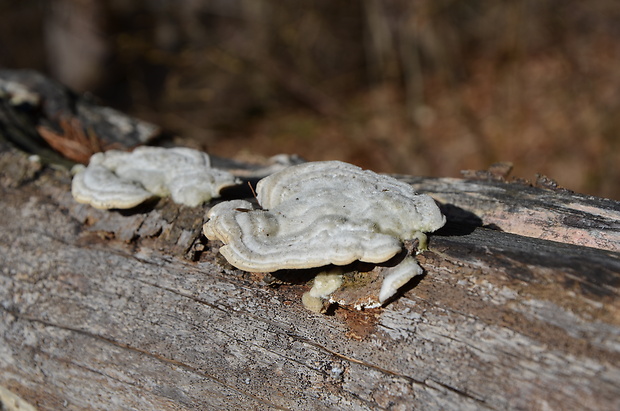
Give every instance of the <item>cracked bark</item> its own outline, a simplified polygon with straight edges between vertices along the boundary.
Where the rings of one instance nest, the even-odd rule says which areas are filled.
[[[618,300],[620,261],[619,253],[526,237],[484,228],[450,230],[431,236],[429,251],[418,257],[427,275],[386,308],[359,312],[337,309],[332,316],[315,315],[301,307],[300,298],[306,287],[300,284],[267,285],[250,274],[232,269],[208,247],[195,261],[189,258],[207,208],[181,208],[163,199],[150,210],[131,213],[101,211],[74,203],[69,192],[70,174],[61,170],[43,169],[34,175],[26,169],[33,166],[24,155],[4,147],[2,165],[12,164],[13,172],[3,169],[0,253],[2,257],[0,383],[42,409],[177,408],[189,409],[242,407],[251,409],[398,408],[489,409],[575,406],[587,409],[615,408],[618,404],[617,387],[620,372]],[[17,182],[15,176],[33,176]],[[184,219],[165,218],[185,214]]]
[[[406,178],[441,201],[451,224],[430,237],[429,250],[417,258],[427,274],[408,286],[403,295],[385,308],[360,312],[337,309],[330,315],[318,315],[305,310],[300,303],[305,284],[270,284],[254,274],[233,269],[198,235],[208,207],[182,208],[166,200],[133,212],[101,211],[74,202],[69,192],[70,178],[68,171],[31,162],[26,155],[0,142],[0,385],[41,409],[477,409],[619,409],[620,359],[620,257],[617,240],[620,205],[612,201],[500,182]],[[533,229],[545,221],[544,235]]]

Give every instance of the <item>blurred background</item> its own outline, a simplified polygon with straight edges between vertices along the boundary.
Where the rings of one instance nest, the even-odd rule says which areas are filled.
[[[485,169],[497,160],[514,162],[513,175],[533,180],[538,172],[555,179],[560,185],[579,192],[620,199],[620,2],[615,0],[468,0],[0,0],[0,67],[37,69],[80,92],[90,92],[106,104],[157,124],[178,136],[174,142],[219,155],[245,160],[282,153],[298,154],[308,160],[339,159],[381,172],[458,178],[461,169]]]

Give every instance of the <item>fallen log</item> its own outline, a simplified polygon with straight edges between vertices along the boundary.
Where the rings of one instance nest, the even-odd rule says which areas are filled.
[[[165,199],[132,211],[102,211],[75,202],[70,193],[71,176],[68,169],[46,164],[0,141],[0,385],[40,410],[71,409],[620,409],[620,256],[617,243],[619,202],[499,181],[405,178],[440,201],[450,223],[442,230],[429,236],[429,250],[417,257],[426,274],[406,286],[401,296],[382,308],[360,311],[336,307],[323,316],[304,309],[300,296],[310,288],[302,281],[285,282],[235,269],[217,254],[217,245],[205,241],[200,230],[209,206],[186,208]],[[543,232],[562,233],[553,238],[518,231],[518,227],[540,225],[541,210],[551,213]],[[589,242],[587,248],[570,234],[578,230],[604,242]],[[0,136],[7,138],[14,128],[0,127]],[[490,203],[503,217],[492,219]],[[237,191],[226,196],[252,196]],[[0,111],[17,109],[5,103]],[[538,211],[527,214],[533,203]]]

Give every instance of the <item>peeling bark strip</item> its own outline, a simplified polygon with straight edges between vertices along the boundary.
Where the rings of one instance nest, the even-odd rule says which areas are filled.
[[[74,202],[69,192],[70,176],[65,172],[42,168],[5,146],[0,153],[0,225],[4,231],[0,239],[0,384],[40,409],[219,409],[480,409],[541,408],[618,409],[620,376],[620,254],[480,228],[469,228],[469,233],[432,235],[427,252],[418,257],[427,275],[387,308],[358,312],[336,309],[332,316],[310,314],[301,304],[301,295],[309,289],[303,284],[268,285],[252,274],[232,269],[210,247],[196,253],[200,228],[208,208],[183,208],[165,200],[135,213],[101,211]]]
[[[487,226],[528,237],[537,238],[620,252],[620,203],[613,200],[574,193],[567,191],[553,191],[529,186],[519,183],[508,183],[501,181],[492,181],[466,180],[449,178],[431,179],[403,176],[401,180],[411,183],[418,191],[428,194],[444,205],[444,213],[454,222],[462,222],[473,225]]]

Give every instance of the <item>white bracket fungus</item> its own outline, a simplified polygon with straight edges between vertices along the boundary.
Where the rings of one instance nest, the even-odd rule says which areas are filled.
[[[196,206],[219,196],[220,189],[237,184],[237,180],[228,172],[211,168],[209,156],[205,153],[187,148],[163,148],[142,146],[131,152],[112,150],[92,155],[88,167],[78,168],[72,183],[72,193],[76,201],[89,204],[97,208],[105,209],[118,208],[123,209],[135,207],[150,198],[157,196],[161,197],[170,195],[176,203],[192,206]]]
[[[330,304],[334,303],[339,305],[352,307],[359,310],[367,308],[377,308],[388,302],[399,290],[403,286],[416,276],[423,274],[423,270],[412,256],[407,256],[395,266],[378,266],[368,272],[344,272],[343,267],[334,267],[327,271],[317,274],[313,280],[311,289],[302,295],[302,303],[307,309],[318,313],[325,312]]]
[[[418,264],[414,257],[409,254],[410,250],[407,246],[408,251],[407,255],[395,265],[377,265],[369,271],[349,270],[343,270],[342,281],[343,286],[333,291],[321,300],[322,306],[306,298],[301,300],[307,308],[313,311],[323,311],[331,304],[337,304],[341,306],[351,307],[358,310],[369,308],[376,308],[388,303],[398,290],[416,276],[423,274],[423,270]]]
[[[257,185],[257,200],[264,209],[256,211],[249,201],[236,200],[218,204],[209,211],[209,220],[204,226],[204,233],[209,240],[221,240],[225,245],[220,248],[221,254],[234,266],[243,270],[257,272],[272,272],[277,270],[319,267],[330,264],[345,265],[357,260],[373,263],[385,262],[402,250],[402,241],[418,237],[421,232],[433,232],[444,225],[445,218],[431,197],[416,193],[412,187],[391,177],[364,170],[353,165],[336,161],[306,163],[290,167],[263,179]]]
[[[137,183],[129,181],[125,181],[116,176],[112,171],[98,164],[90,164],[88,168],[82,167],[73,168],[77,171],[72,182],[72,195],[77,202],[89,204],[97,208],[104,209],[109,209],[113,208],[126,209],[134,207],[153,197],[153,193],[147,191]]]
[[[322,312],[326,308],[324,303],[331,294],[340,288],[343,283],[343,278],[342,273],[338,268],[331,271],[320,273],[314,277],[312,288],[308,292],[303,294],[302,298],[302,302],[305,307],[315,312]]]
[[[399,288],[406,284],[408,282],[414,277],[423,273],[422,269],[412,257],[408,257],[394,267],[388,269],[381,287],[378,298],[380,304],[384,304],[389,299],[396,294]]]
[[[209,240],[219,240],[223,242],[220,252],[234,266],[243,270],[257,272],[270,272],[279,270],[321,267],[331,264],[344,266],[357,260],[376,264],[385,262],[403,250],[403,241],[418,238],[423,245],[424,232],[434,231],[445,225],[445,218],[431,197],[416,193],[409,184],[338,161],[328,161],[302,164],[285,169],[259,181],[256,189],[258,202],[264,209],[255,209],[249,201],[237,200],[220,203],[209,211],[209,220],[204,226],[204,232]],[[365,297],[364,302],[355,304],[360,308],[380,306],[391,298],[398,289],[423,271],[412,257],[408,257],[394,267],[384,269],[384,279],[378,295]],[[321,311],[325,300],[342,285],[341,272],[333,270],[315,277],[313,288],[304,295],[304,305],[314,311]]]
[[[425,232],[435,231],[445,224],[445,218],[431,197],[416,193],[412,187],[391,177],[377,174],[346,163],[333,161],[308,163],[290,167],[263,179],[257,185],[257,200],[264,209],[255,209],[249,201],[237,200],[220,203],[208,212],[209,221],[202,228],[208,240],[219,240],[223,242],[220,252],[233,266],[243,270],[255,272],[271,272],[283,269],[302,269],[331,265],[344,266],[357,260],[376,264],[385,262],[403,250],[403,241],[418,239],[421,246],[425,248]],[[373,273],[374,277],[383,279],[380,288],[374,280],[359,293],[335,292],[344,286],[342,269],[334,269],[316,276],[312,289],[302,297],[303,304],[312,311],[322,312],[329,302],[348,303],[359,309],[378,307],[385,303],[405,284],[423,271],[413,257],[407,257],[394,267],[380,267]]]

